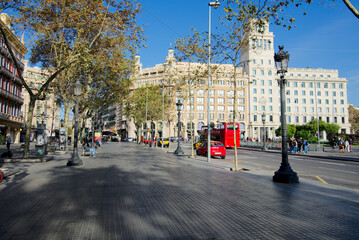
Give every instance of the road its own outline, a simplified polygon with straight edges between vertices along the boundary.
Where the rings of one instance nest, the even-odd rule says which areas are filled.
[[[309,179],[320,182],[324,184],[328,184],[345,187],[357,190],[359,191],[359,162],[336,160],[299,155],[289,155],[289,161],[292,168],[298,174],[299,178]],[[240,149],[238,151],[239,168],[244,168],[263,172],[267,171],[267,174],[272,174],[279,169],[281,161],[281,154],[279,153],[256,151]],[[234,158],[234,149],[227,149],[227,156],[225,162],[230,165]],[[190,144],[186,143],[183,144],[183,148],[186,153],[190,153]]]

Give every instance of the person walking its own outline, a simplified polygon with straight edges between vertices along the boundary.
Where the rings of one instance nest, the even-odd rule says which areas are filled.
[[[10,145],[12,142],[12,140],[9,134],[8,134],[6,138],[6,144],[8,152],[10,151]]]
[[[350,151],[349,146],[349,142],[347,138],[345,141],[345,150],[346,148],[349,153]]]
[[[293,144],[294,150],[293,151],[296,155],[298,152],[297,153],[298,148],[298,144],[296,139],[294,139]]]
[[[352,152],[352,143],[353,143],[352,139],[349,139],[349,152]]]
[[[340,138],[338,139],[339,151],[340,153],[344,153],[344,149],[345,145],[344,147],[344,142],[342,138]]]
[[[304,153],[307,154],[308,152],[308,142],[305,138],[303,143],[304,149]]]

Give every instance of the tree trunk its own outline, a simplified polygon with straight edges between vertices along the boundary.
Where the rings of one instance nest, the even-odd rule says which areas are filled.
[[[35,97],[30,96],[30,101],[28,111],[28,116],[26,124],[26,131],[25,144],[23,156],[24,158],[28,158],[29,157],[30,141],[31,130],[33,115],[33,111],[35,107],[36,99]]]
[[[68,126],[70,110],[71,108],[71,104],[67,103],[65,103],[64,121],[65,135],[65,144],[64,148],[65,150],[67,149],[68,141]]]

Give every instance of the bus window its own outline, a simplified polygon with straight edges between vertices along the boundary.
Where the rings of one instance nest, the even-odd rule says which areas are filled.
[[[233,130],[233,124],[228,124],[227,126],[227,130]],[[238,126],[236,123],[236,130],[238,130]]]

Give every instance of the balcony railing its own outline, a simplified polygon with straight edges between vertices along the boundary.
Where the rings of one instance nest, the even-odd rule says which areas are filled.
[[[0,52],[5,56],[9,58],[11,58],[10,52],[4,47],[2,46],[0,46]],[[16,59],[17,62],[21,70],[24,70],[24,66],[25,67],[23,63],[18,59]]]
[[[4,67],[2,66],[0,66],[0,74],[4,74],[6,76],[11,79],[14,79],[17,83],[22,85],[21,79],[17,76]]]
[[[0,88],[0,96],[4,98],[10,99],[10,100],[14,101],[19,104],[23,104],[24,103],[24,99],[13,94],[5,90]]]
[[[0,113],[0,119],[5,120],[11,121],[13,122],[20,123],[20,124],[24,122],[24,118],[22,117],[18,117],[3,113]]]

